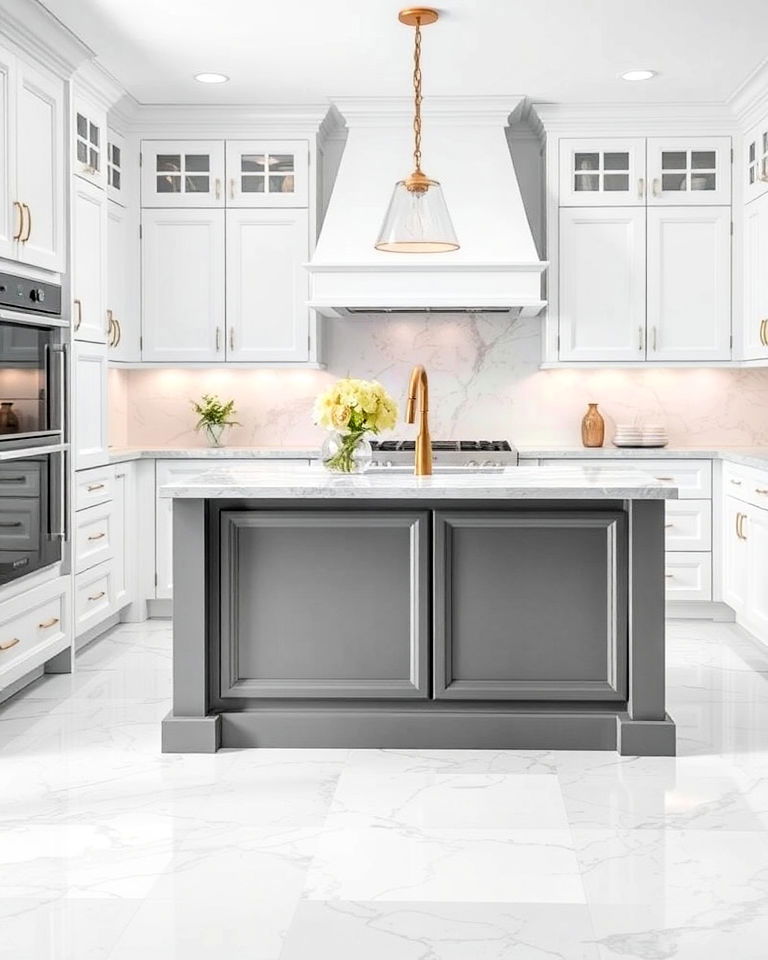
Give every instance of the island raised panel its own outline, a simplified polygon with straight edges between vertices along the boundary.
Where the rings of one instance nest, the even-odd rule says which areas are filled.
[[[434,694],[437,699],[506,700],[624,700],[627,695],[626,661],[627,641],[626,516],[619,512],[545,512],[506,513],[478,512],[436,512],[434,526]]]
[[[429,694],[429,512],[295,511],[224,510],[220,518],[221,549],[220,692],[221,698],[427,698]]]

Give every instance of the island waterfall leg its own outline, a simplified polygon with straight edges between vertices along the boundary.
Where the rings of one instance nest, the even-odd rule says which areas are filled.
[[[162,752],[214,752],[219,748],[221,739],[221,724],[219,715],[208,715],[206,546],[205,527],[205,500],[177,499],[173,501],[173,573],[174,589],[173,612],[173,708],[162,722]]]
[[[627,711],[617,718],[617,750],[622,755],[671,756],[675,755],[675,725],[665,711],[665,603],[664,558],[664,500],[633,500],[627,504],[629,520],[629,602],[628,645],[629,685]]]

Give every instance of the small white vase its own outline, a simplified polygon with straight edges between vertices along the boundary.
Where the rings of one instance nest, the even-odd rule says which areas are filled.
[[[222,439],[226,424],[205,424],[205,433],[210,447],[218,447],[222,445]]]
[[[344,433],[334,432],[329,434],[322,446],[321,459],[326,469],[332,472],[356,474],[364,472],[368,467],[372,458],[372,449],[370,443],[364,434],[356,433]]]

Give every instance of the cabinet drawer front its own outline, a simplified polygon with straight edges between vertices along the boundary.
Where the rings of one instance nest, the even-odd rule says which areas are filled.
[[[750,504],[761,508],[768,509],[768,474],[756,469],[725,463],[723,469],[723,490],[726,495],[731,496]]]
[[[614,470],[622,467],[642,472],[657,479],[674,482],[678,488],[678,496],[682,499],[711,499],[712,480],[711,479],[712,469],[710,460],[691,460],[651,459],[638,456],[637,458],[579,458],[541,459],[541,465],[576,466],[596,468],[602,466],[609,467]]]
[[[92,568],[83,574],[78,574],[75,579],[75,625],[76,635],[79,636],[108,617],[113,611],[114,580],[112,560]]]
[[[84,509],[77,513],[75,519],[75,571],[79,573],[99,563],[112,558],[114,549],[113,534],[112,503],[107,503]]]
[[[5,497],[35,497],[39,495],[40,489],[40,465],[36,463],[5,462],[0,464],[0,493]]]
[[[709,551],[711,547],[711,500],[672,500],[665,503],[665,542],[667,551]]]
[[[711,552],[674,552],[666,554],[666,601],[706,601],[711,599],[712,592],[711,575]]]
[[[4,499],[0,508],[0,550],[7,551],[34,551],[39,544],[40,532],[40,502],[37,498],[33,499],[19,497],[15,499]]]
[[[46,652],[51,656],[67,645],[70,634],[67,612],[68,578],[61,578],[18,596],[0,606],[0,686],[13,681],[8,675],[12,670],[17,677],[37,664],[30,663],[38,652],[42,657],[37,663],[44,662]]]
[[[77,472],[75,480],[75,510],[81,510],[111,500],[113,496],[114,474],[114,467],[108,467]]]

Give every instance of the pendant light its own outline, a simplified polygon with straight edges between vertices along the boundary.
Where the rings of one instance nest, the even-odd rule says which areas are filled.
[[[399,12],[399,21],[415,28],[413,83],[414,89],[414,170],[407,178],[396,183],[375,247],[381,251],[404,253],[435,253],[456,250],[459,246],[439,182],[426,176],[421,168],[421,79],[421,27],[438,21],[438,11],[430,8],[408,8]]]

